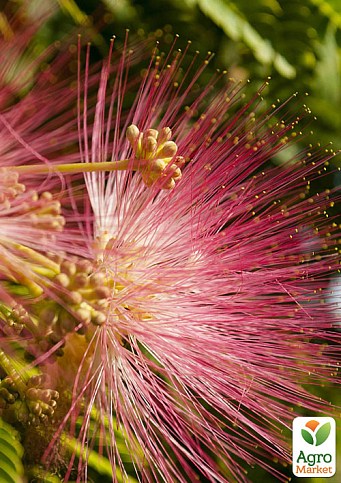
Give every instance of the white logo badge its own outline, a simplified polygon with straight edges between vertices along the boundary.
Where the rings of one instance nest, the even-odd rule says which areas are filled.
[[[334,475],[336,471],[336,429],[335,420],[330,417],[296,417],[293,422],[293,474],[298,477],[330,477]]]

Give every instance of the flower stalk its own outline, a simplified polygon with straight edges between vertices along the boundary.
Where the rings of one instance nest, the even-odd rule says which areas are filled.
[[[74,174],[78,174],[90,172],[121,171],[129,169],[133,170],[137,170],[138,166],[134,165],[129,159],[124,160],[94,163],[72,163],[62,164],[46,165],[42,164],[24,165],[13,167],[14,168],[9,167],[8,170],[13,170],[19,174],[40,175],[45,175],[51,173]]]
[[[160,133],[154,129],[149,129],[144,133],[139,131],[136,125],[132,125],[128,127],[126,134],[127,139],[131,144],[135,152],[135,157],[132,159],[125,159],[106,162],[103,161],[94,163],[74,163],[47,165],[42,164],[24,165],[16,166],[13,170],[19,175],[45,175],[50,173],[71,174],[110,172],[121,171],[140,171],[144,182],[148,187],[164,178],[161,184],[161,189],[171,189],[175,187],[175,182],[182,178],[181,168],[184,164],[184,159],[180,156],[175,156],[178,148],[175,142],[170,141],[172,134],[170,128],[163,128]],[[8,169],[9,173],[12,169],[10,166]]]

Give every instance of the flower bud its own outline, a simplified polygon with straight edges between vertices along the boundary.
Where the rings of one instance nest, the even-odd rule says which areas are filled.
[[[162,182],[161,188],[164,189],[169,190],[174,188],[175,186],[175,182],[173,178],[168,178],[163,184]]]
[[[152,159],[155,153],[157,145],[157,141],[153,137],[149,136],[148,137],[144,136],[142,142],[143,153],[140,153],[140,157],[148,159]]]
[[[58,283],[61,286],[65,288],[69,286],[70,282],[70,278],[64,273],[59,273],[54,279],[54,281]]]
[[[106,321],[106,316],[104,313],[96,311],[94,311],[92,315],[92,316],[91,320],[94,325],[103,325]]]
[[[77,261],[77,269],[78,271],[87,275],[91,273],[93,271],[93,267],[90,261],[86,259],[81,259]]]
[[[158,139],[158,135],[159,135],[158,131],[155,129],[149,128],[151,129],[147,129],[144,133],[144,136],[151,137],[155,139],[156,140]]]
[[[127,140],[128,140],[133,147],[135,143],[136,143],[139,137],[140,132],[136,125],[132,124],[127,128],[126,135]]]
[[[78,305],[82,302],[83,298],[80,292],[76,291],[69,291],[71,292],[66,292],[62,294],[61,295],[64,300],[68,303],[72,305]]]
[[[162,147],[158,154],[159,157],[162,158],[172,157],[176,155],[178,149],[176,143],[172,141],[167,141]]]
[[[30,399],[31,400],[38,400],[39,398],[39,393],[37,389],[32,387],[28,389],[27,388],[26,394],[26,398]]]
[[[33,387],[38,386],[45,382],[45,378],[46,379],[44,375],[35,375],[30,378],[27,384],[28,387]]]
[[[39,416],[42,414],[42,410],[41,406],[39,402],[30,402],[29,404],[29,408],[30,410],[34,415]]]
[[[48,192],[43,192],[41,195],[41,199],[45,201],[50,201],[54,198],[53,197],[52,193]]]
[[[87,286],[89,280],[87,275],[83,273],[78,273],[75,277],[74,281],[76,286],[79,288],[83,288]]]
[[[61,264],[60,268],[62,273],[64,273],[69,276],[72,276],[76,274],[76,269],[77,271],[76,264],[67,260],[64,260]]]
[[[85,323],[83,324],[87,324],[91,322],[91,311],[85,308],[79,308],[78,310],[77,308],[76,315],[78,321]]]
[[[55,401],[59,399],[59,392],[54,390],[48,389],[50,390],[46,390],[48,391],[50,395],[52,400],[56,400]]]
[[[109,287],[103,286],[101,287],[96,287],[95,291],[96,295],[99,299],[106,299],[110,297],[110,295],[111,291],[110,291]]]
[[[173,180],[177,181],[181,179],[182,177],[182,173],[180,169],[174,163],[171,167],[172,171],[173,169],[172,176]]]
[[[13,394],[8,391],[5,387],[1,387],[3,388],[0,388],[0,399],[2,399],[7,402],[7,403],[12,404],[15,402],[16,398]]]
[[[96,287],[103,286],[107,278],[107,275],[103,272],[95,272],[90,278],[90,283],[92,287]]]
[[[159,175],[160,175],[165,168],[166,168],[166,164],[164,160],[160,159],[155,159],[148,167],[150,170]]]
[[[163,127],[159,133],[158,139],[159,145],[161,145],[166,142],[170,140],[172,136],[172,132],[170,128],[168,127]]]

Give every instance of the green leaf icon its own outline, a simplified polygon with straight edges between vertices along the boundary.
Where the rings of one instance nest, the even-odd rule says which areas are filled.
[[[331,426],[330,422],[328,422],[326,423],[320,427],[316,434],[316,446],[318,446],[325,442],[329,435],[331,430]]]
[[[312,435],[307,430],[303,429],[302,428],[301,432],[303,439],[308,443],[312,445],[314,444],[314,441]]]

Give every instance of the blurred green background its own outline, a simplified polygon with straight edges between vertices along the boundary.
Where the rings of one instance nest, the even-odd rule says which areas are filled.
[[[33,0],[30,4],[49,4],[59,6],[41,33],[40,40],[53,41],[78,25],[86,28],[92,40],[98,47],[101,54],[105,54],[109,38],[114,34],[123,38],[125,28],[131,29],[131,35],[156,32],[156,36],[162,37],[162,43],[171,43],[175,33],[180,35],[178,46],[186,46],[187,40],[192,40],[191,51],[199,50],[204,58],[207,51],[215,52],[214,60],[209,67],[213,72],[216,68],[228,69],[229,75],[237,79],[251,79],[250,89],[254,92],[256,83],[262,83],[267,76],[272,77],[268,95],[269,100],[278,98],[284,100],[296,91],[303,95],[308,92],[307,104],[317,118],[314,128],[314,138],[325,144],[333,142],[338,148],[341,144],[341,0],[241,0],[235,1],[219,0],[59,0],[55,2],[39,0]]]
[[[226,69],[232,78],[252,81],[245,87],[253,93],[269,75],[272,79],[266,93],[269,105],[277,99],[284,100],[296,91],[303,96],[309,94],[304,101],[316,117],[310,136],[305,142],[326,144],[333,142],[334,149],[341,148],[341,0],[157,0],[33,0],[28,2],[18,1],[0,1],[0,34],[6,37],[11,34],[10,17],[21,6],[21,29],[44,11],[46,19],[35,35],[31,53],[40,52],[51,43],[68,35],[81,31],[92,40],[97,57],[101,58],[107,53],[110,37],[115,34],[122,39],[128,27],[131,37],[144,38],[152,34],[153,38],[160,39],[164,45],[171,45],[175,34],[179,34],[178,46],[184,48],[191,41],[191,51],[199,50],[203,59],[210,50],[216,54],[207,69],[207,76],[218,68]],[[269,483],[278,481],[257,468],[249,472],[252,481]],[[306,482],[323,482],[335,483],[340,480],[336,476],[332,478],[305,479]],[[110,482],[110,478],[91,470],[93,481]],[[330,175],[326,183],[340,185],[340,175]],[[325,389],[322,395],[326,398],[336,400],[336,395]],[[332,161],[341,167],[340,155]],[[284,470],[291,478],[291,467]],[[292,477],[292,481],[301,481]]]

